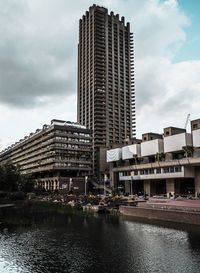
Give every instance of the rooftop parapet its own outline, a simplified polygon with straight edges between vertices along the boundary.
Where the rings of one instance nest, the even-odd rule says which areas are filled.
[[[168,128],[164,128],[164,137],[170,136],[183,133],[186,133],[186,129],[175,127],[166,127]]]
[[[192,132],[193,144],[194,147],[199,148],[200,146],[200,119],[196,119],[196,120],[191,121],[191,128]]]
[[[192,120],[191,123],[191,130],[193,131],[199,129],[200,129],[200,119],[195,119],[197,120]]]
[[[164,152],[163,143],[163,139],[157,138],[158,139],[154,139],[142,142],[141,145],[141,156],[143,157],[156,155],[158,153],[162,153]]]
[[[192,146],[192,135],[188,133],[184,132],[184,133],[173,135],[165,137],[164,138],[164,152],[166,153],[182,151],[183,149],[183,147]]]
[[[52,120],[51,121],[51,125],[57,125],[64,126],[68,126],[77,128],[86,129],[86,127],[77,122],[66,121],[54,119]]]
[[[107,151],[107,162],[112,162],[117,161],[121,159],[122,159],[122,149],[120,148],[115,148],[117,149],[112,149]]]
[[[153,133],[152,132],[148,133],[142,134],[142,142],[153,140],[158,139],[163,139],[163,135],[161,134]]]
[[[139,144],[132,144],[134,145],[130,145],[122,147],[122,159],[124,160],[129,159],[133,159],[135,157],[140,157],[141,155],[141,145]]]

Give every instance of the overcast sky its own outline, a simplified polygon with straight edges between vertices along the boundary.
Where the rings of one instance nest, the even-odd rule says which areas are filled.
[[[191,113],[191,119],[200,118],[200,37],[199,33],[200,25],[199,15],[200,11],[200,0],[194,0],[100,0],[95,2],[90,0],[0,0],[0,134],[0,150],[21,138],[45,124],[49,124],[53,118],[76,121],[76,92],[77,70],[77,51],[79,19],[93,3],[104,6],[126,18],[131,24],[131,29],[134,33],[135,53],[136,108],[137,136],[141,138],[141,134],[150,131],[162,133],[162,127],[173,126],[184,127],[187,114]]]

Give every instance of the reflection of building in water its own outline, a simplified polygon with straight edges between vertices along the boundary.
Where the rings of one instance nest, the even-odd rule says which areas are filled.
[[[36,181],[36,185],[46,189],[47,190],[53,190],[61,188],[71,189],[74,188],[84,193],[84,188],[85,176],[89,176],[92,172],[92,131],[77,123],[61,121],[53,119],[50,125],[44,125],[42,129],[37,129],[35,133],[32,133],[6,149],[0,153],[0,164],[10,161],[14,164],[20,166],[22,173],[29,174],[33,174]]]
[[[165,128],[163,134],[146,133],[142,135],[142,141],[135,140],[135,144],[124,146],[121,148],[112,149],[107,151],[107,160],[110,164],[110,178],[114,187],[122,188],[125,193],[156,195],[167,195],[168,197],[176,195],[200,195],[200,119],[191,121],[191,133],[187,133],[185,129],[172,127]]]

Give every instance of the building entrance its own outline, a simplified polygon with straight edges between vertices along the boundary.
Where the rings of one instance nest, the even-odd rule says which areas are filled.
[[[151,195],[165,195],[166,193],[166,181],[164,180],[154,180],[150,182],[150,191]]]
[[[175,194],[180,195],[178,194],[182,195],[186,195],[195,194],[195,182],[193,178],[188,178],[186,179],[176,179],[175,182]]]

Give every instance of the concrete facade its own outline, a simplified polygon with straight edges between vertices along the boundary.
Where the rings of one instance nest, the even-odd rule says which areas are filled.
[[[99,171],[102,169],[100,157],[106,157],[106,150],[103,156],[103,150],[99,151],[99,147],[104,147],[108,148],[113,144],[124,144],[126,139],[129,139],[136,134],[135,115],[135,94],[133,58],[133,35],[130,31],[130,24],[125,22],[125,18],[111,12],[109,14],[107,9],[101,6],[93,5],[86,12],[79,21],[78,67],[78,80],[77,89],[78,93],[77,106],[77,118],[78,122],[93,130],[94,134],[93,142],[94,152],[94,175],[100,178],[104,174]]]
[[[166,179],[166,189],[167,197],[174,197],[175,193],[175,180],[173,179],[168,179],[170,178]]]
[[[196,167],[195,170],[195,191],[196,197],[199,192],[200,194],[200,168],[198,167]]]
[[[77,123],[63,121],[53,119],[50,125],[44,125],[42,129],[38,129],[34,132],[9,147],[0,153],[0,164],[3,164],[10,160],[13,164],[20,166],[21,173],[28,174],[32,174],[35,180],[36,186],[48,190],[65,189],[69,190],[75,188],[84,193],[84,186],[85,176],[90,176],[92,173],[92,131]]]
[[[110,171],[111,179],[117,179],[117,181],[113,181],[113,185],[125,185],[133,181],[133,192],[137,188],[141,193],[141,188],[143,188],[143,194],[154,195],[164,195],[170,197],[181,195],[187,196],[192,194],[196,196],[200,194],[200,154],[199,147],[193,147],[194,140],[193,138],[194,134],[196,143],[200,142],[200,134],[197,134],[199,130],[199,119],[195,123],[191,122],[191,125],[198,124],[192,129],[192,133],[186,133],[185,129],[170,127],[164,129],[164,135],[159,134],[149,133],[141,135],[143,140],[141,144],[141,154],[135,150],[132,158],[123,158],[119,161],[112,162]],[[128,146],[122,147],[122,151],[128,149]],[[108,150],[110,154],[112,151]]]

